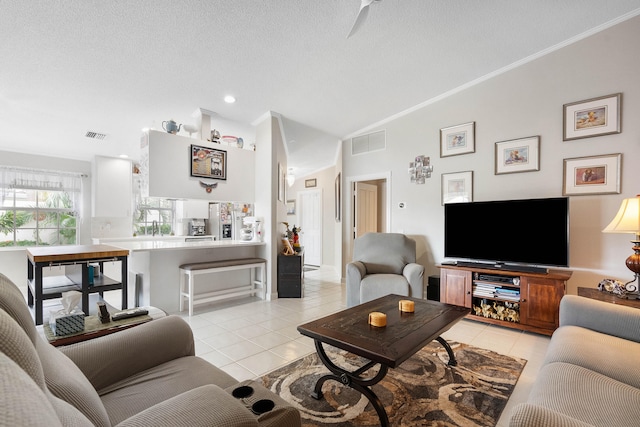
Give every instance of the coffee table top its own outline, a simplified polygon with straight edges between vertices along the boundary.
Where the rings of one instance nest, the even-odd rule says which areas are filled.
[[[420,349],[446,331],[470,312],[468,308],[427,300],[413,298],[391,294],[298,326],[298,331],[304,335],[393,368],[398,366]],[[368,324],[368,315],[372,312],[381,312],[387,315],[387,325],[383,327],[375,327]],[[398,308],[400,300],[414,300],[415,308],[414,313],[402,313]]]

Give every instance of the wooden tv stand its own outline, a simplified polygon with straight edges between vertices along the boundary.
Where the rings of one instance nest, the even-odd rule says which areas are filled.
[[[566,282],[572,275],[572,271],[551,269],[546,273],[536,273],[489,269],[480,267],[439,265],[441,271],[440,284],[440,301],[473,309],[467,318],[478,321],[547,335],[551,335],[559,323],[559,303],[565,293]]]

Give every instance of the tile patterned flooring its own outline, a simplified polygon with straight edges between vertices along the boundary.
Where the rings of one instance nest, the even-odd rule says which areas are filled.
[[[315,351],[312,340],[299,334],[296,329],[297,325],[335,312],[346,308],[346,297],[344,288],[336,274],[318,270],[305,273],[305,293],[302,299],[278,299],[271,301],[264,301],[257,298],[246,298],[196,307],[193,317],[179,313],[191,326],[196,342],[196,354],[224,370],[238,380],[253,379]],[[458,341],[527,360],[525,368],[497,426],[504,427],[508,425],[510,410],[515,404],[525,401],[542,362],[550,339],[545,336],[494,326],[464,319],[442,336],[446,339]]]

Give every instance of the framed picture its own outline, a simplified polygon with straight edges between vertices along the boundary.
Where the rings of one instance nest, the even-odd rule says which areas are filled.
[[[563,140],[566,141],[582,138],[621,133],[621,102],[622,94],[618,93],[610,95],[571,103],[563,105]]]
[[[285,178],[284,169],[280,163],[278,163],[278,201],[284,201],[285,199],[284,190],[285,192]]]
[[[305,182],[305,188],[317,187],[317,181],[314,177],[314,179],[306,179]]]
[[[207,147],[195,145],[191,145],[190,150],[190,164],[191,176],[224,180],[227,180],[227,152],[223,150],[214,149]]]
[[[341,221],[341,173],[338,173],[338,174],[335,180],[335,200],[334,204],[335,210],[335,219],[336,223]]]
[[[563,190],[563,195],[619,194],[621,191],[620,187],[621,165],[622,153],[595,156],[564,159],[563,173],[564,177]]]
[[[287,215],[295,215],[296,211],[295,210],[295,200],[288,200],[286,201]]]
[[[473,171],[465,171],[454,173],[442,174],[442,204],[449,203],[454,203],[473,202]]]
[[[540,168],[539,160],[540,140],[540,136],[533,136],[524,138],[499,142],[495,143],[495,175],[502,174],[533,171],[538,171]]]
[[[463,154],[471,153],[475,152],[475,122],[472,122],[440,129],[440,157],[444,157]]]

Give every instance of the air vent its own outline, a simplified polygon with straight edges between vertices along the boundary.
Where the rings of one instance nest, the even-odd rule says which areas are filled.
[[[386,131],[383,130],[363,135],[352,138],[352,155],[362,154],[368,152],[384,150],[386,149]]]
[[[85,137],[89,138],[94,139],[102,140],[106,138],[107,135],[105,134],[91,131],[87,131],[85,135]]]

